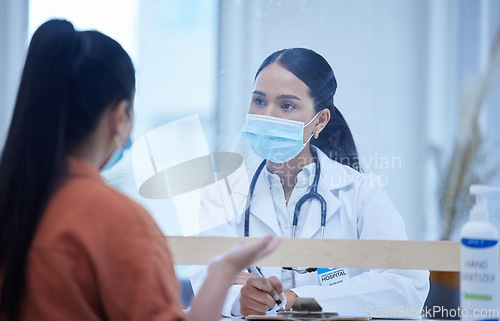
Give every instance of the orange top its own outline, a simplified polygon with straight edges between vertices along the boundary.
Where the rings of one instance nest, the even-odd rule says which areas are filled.
[[[49,201],[34,238],[28,257],[26,293],[21,306],[21,320],[121,320],[181,320],[185,318],[179,296],[179,285],[165,238],[151,217],[142,207],[104,183],[95,167],[88,162],[69,157],[67,178]]]

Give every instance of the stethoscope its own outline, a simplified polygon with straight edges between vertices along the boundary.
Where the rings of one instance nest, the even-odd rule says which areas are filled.
[[[299,215],[302,206],[307,200],[312,199],[316,199],[320,202],[321,206],[321,239],[323,239],[324,231],[326,223],[326,202],[322,196],[317,192],[317,187],[320,175],[320,164],[317,158],[317,154],[315,150],[311,148],[311,152],[313,156],[316,166],[315,176],[310,191],[306,194],[300,198],[295,207],[294,212],[292,235],[292,238],[295,238],[295,233]],[[256,171],[251,181],[248,195],[246,205],[245,215],[244,236],[247,237],[249,236],[249,228],[250,206],[253,200],[253,196],[256,183],[260,174],[266,163],[265,159],[259,166]]]

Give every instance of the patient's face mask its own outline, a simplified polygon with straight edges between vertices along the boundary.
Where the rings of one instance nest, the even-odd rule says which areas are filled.
[[[297,156],[307,144],[313,135],[308,138],[306,142],[303,142],[304,128],[307,126],[317,117],[318,113],[306,124],[303,122],[279,118],[263,115],[251,114],[247,114],[246,123],[241,130],[242,136],[246,139],[254,153],[264,159],[277,163],[285,163]]]
[[[102,169],[102,171],[108,170],[121,160],[123,156],[123,153],[132,146],[132,142],[130,136],[129,137],[123,146],[116,149],[111,156]]]
[[[129,131],[129,135],[122,147],[121,144],[121,140],[119,136],[115,134],[114,138],[117,148],[106,163],[101,170],[103,171],[107,170],[111,168],[122,159],[123,153],[127,150],[132,146],[132,142],[130,137],[131,133]],[[125,109],[130,121],[130,126],[134,125],[133,124],[133,107],[130,105]],[[133,100],[132,103],[133,105]]]

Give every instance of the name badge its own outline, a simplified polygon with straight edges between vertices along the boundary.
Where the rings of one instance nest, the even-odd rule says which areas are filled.
[[[347,269],[343,268],[335,268],[331,269],[327,268],[318,268],[317,272],[318,272],[319,279],[321,286],[330,286],[335,284],[340,283],[348,279],[349,279],[349,277]]]

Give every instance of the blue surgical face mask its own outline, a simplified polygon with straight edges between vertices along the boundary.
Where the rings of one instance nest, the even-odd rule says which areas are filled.
[[[268,116],[252,114],[247,114],[246,123],[241,130],[242,136],[246,139],[254,153],[264,159],[277,163],[285,163],[297,156],[307,144],[311,137],[304,143],[303,138],[304,128],[307,126],[316,118],[317,114],[307,123]]]
[[[119,162],[123,156],[123,153],[132,146],[132,142],[130,136],[129,137],[123,146],[116,149],[111,156],[102,169],[102,171],[108,170],[109,169]]]

